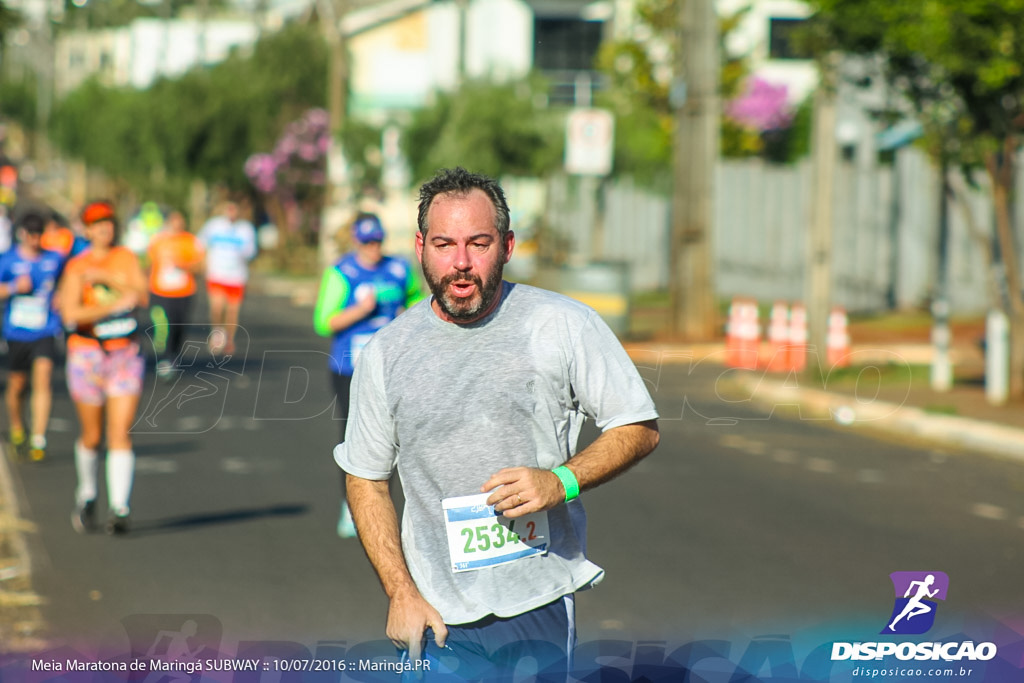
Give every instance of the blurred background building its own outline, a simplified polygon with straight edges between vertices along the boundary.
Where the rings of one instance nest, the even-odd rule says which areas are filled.
[[[55,104],[92,77],[108,87],[145,90],[160,79],[175,79],[197,66],[211,67],[233,55],[250,53],[259,40],[295,22],[321,20],[326,7],[340,10],[349,62],[346,116],[382,128],[376,154],[382,167],[383,201],[401,250],[407,250],[414,223],[410,186],[417,180],[406,164],[403,127],[413,116],[468,81],[515,82],[537,73],[549,83],[539,105],[565,119],[572,108],[596,105],[614,88],[615,69],[601,68],[602,49],[615,40],[642,45],[656,86],[668,91],[678,59],[672,31],[652,25],[638,14],[639,0],[319,0],[242,0],[226,4],[143,4],[149,13],[117,25],[87,28],[78,10],[98,0],[73,0],[67,5],[46,0],[8,0],[5,6],[23,13],[23,22],[6,35],[3,73],[32,73],[37,80],[37,120],[43,123]],[[809,120],[809,103],[819,84],[819,66],[799,37],[812,9],[801,0],[718,0],[720,20],[735,22],[722,36],[723,60],[744,61],[743,81],[725,107],[727,117],[753,116],[735,154],[725,151],[715,170],[715,293],[722,299],[755,293],[763,299],[798,300],[804,296],[807,226],[817,172],[807,152],[770,159],[780,116],[788,131]],[[834,177],[835,303],[856,312],[925,306],[933,294],[937,265],[938,182],[935,169],[925,153],[911,144],[921,131],[913,125],[893,125],[900,103],[879,78],[870,60],[844,56],[839,69],[834,136],[838,159]],[[670,254],[670,172],[653,172],[647,181],[620,171],[618,157],[614,174],[589,179],[565,172],[507,174],[523,248],[517,277],[532,278],[538,260],[576,265],[613,260],[623,265],[630,294],[665,291],[674,275]],[[991,299],[983,248],[962,212],[949,215],[951,304],[958,312],[983,310]],[[993,210],[985,195],[984,179],[970,178],[976,215],[984,222]],[[616,146],[632,122],[617,119]],[[672,108],[663,104],[661,128],[671,126]],[[752,141],[760,146],[753,151],[741,147]]]

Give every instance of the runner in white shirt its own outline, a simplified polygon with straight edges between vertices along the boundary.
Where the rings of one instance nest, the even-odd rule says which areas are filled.
[[[249,275],[248,263],[254,258],[257,252],[256,232],[252,223],[240,217],[238,204],[228,200],[223,205],[220,212],[209,220],[200,231],[199,238],[206,249],[206,274],[212,331],[209,340],[211,352],[230,354],[234,352],[234,341],[239,319],[239,313]]]

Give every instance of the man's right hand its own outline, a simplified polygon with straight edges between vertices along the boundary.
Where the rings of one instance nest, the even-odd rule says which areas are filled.
[[[443,648],[448,635],[448,631],[438,611],[431,606],[418,592],[414,590],[397,594],[391,599],[386,630],[386,634],[397,647],[408,651],[410,660],[415,662],[421,658],[423,645],[423,635],[426,628],[430,627],[433,631],[437,646]]]

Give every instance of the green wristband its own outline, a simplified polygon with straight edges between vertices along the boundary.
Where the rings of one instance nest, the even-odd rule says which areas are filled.
[[[565,490],[565,502],[568,502],[578,497],[580,492],[578,481],[572,471],[567,466],[560,466],[552,471],[560,480]]]

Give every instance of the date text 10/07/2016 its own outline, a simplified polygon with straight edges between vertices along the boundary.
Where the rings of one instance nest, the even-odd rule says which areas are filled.
[[[90,661],[70,659],[64,661],[44,659],[32,659],[30,667],[32,671],[125,671],[183,672],[189,674],[204,672],[261,671],[296,672],[390,671],[397,673],[408,671],[430,671],[429,660],[410,660],[360,659],[356,660],[336,659],[280,659],[276,658],[250,659],[210,659],[144,659],[108,661]]]

